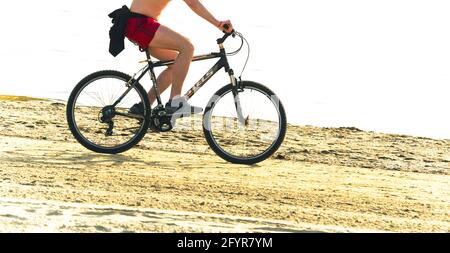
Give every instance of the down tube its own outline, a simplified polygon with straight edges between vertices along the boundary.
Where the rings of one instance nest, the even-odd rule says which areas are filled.
[[[220,60],[201,78],[185,95],[189,100],[202,86],[203,88],[203,85],[223,67],[223,63],[222,60]]]

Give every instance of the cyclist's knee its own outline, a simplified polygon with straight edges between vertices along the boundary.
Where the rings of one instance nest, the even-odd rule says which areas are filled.
[[[191,40],[185,39],[187,40],[183,41],[180,47],[181,52],[193,55],[195,49],[193,44],[189,41]]]

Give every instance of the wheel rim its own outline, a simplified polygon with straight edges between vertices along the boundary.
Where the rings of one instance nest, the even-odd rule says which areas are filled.
[[[102,149],[119,149],[134,141],[138,137],[138,133],[144,129],[144,121],[117,115],[113,119],[114,124],[112,136],[106,136],[106,131],[109,126],[107,123],[102,123],[99,118],[103,110],[115,102],[127,89],[126,85],[127,79],[112,75],[105,75],[93,79],[83,85],[78,91],[74,98],[71,113],[76,132],[85,142],[94,147]],[[115,112],[127,113],[129,109],[133,104],[144,100],[137,88],[133,88],[115,108]],[[147,111],[144,107],[144,113]]]
[[[211,137],[214,145],[223,153],[232,158],[239,160],[250,160],[257,159],[267,154],[276,144],[281,135],[283,120],[280,111],[280,104],[278,98],[274,95],[271,96],[264,91],[256,87],[246,86],[243,92],[239,93],[244,118],[249,122],[247,126],[240,123],[236,115],[233,96],[231,90],[226,91],[220,96],[213,99],[209,110],[206,115],[205,127]],[[230,111],[234,111],[234,117],[226,116],[226,110]]]

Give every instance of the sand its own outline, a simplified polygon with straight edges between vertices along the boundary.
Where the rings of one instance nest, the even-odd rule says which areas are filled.
[[[182,119],[179,126],[169,133],[148,133],[136,147],[122,154],[108,155],[93,153],[76,142],[68,129],[65,117],[65,103],[56,101],[38,100],[22,97],[0,96],[0,232],[450,232],[450,140],[435,140],[427,138],[367,132],[354,128],[323,128],[308,126],[289,126],[285,141],[280,149],[272,158],[253,166],[236,165],[225,162],[210,150],[197,123],[201,118]],[[192,130],[186,130],[186,126],[197,126]]]

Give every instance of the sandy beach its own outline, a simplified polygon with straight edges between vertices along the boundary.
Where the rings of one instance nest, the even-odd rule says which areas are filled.
[[[179,126],[169,133],[148,133],[136,147],[122,154],[108,155],[93,153],[78,144],[69,131],[65,117],[65,106],[64,102],[34,99],[23,97],[0,96],[0,232],[450,232],[450,140],[436,140],[427,138],[367,132],[351,127],[325,128],[289,125],[284,144],[272,158],[253,166],[234,165],[223,161],[210,150],[200,129],[189,131]],[[199,122],[200,117],[180,120],[180,126],[190,126]]]

